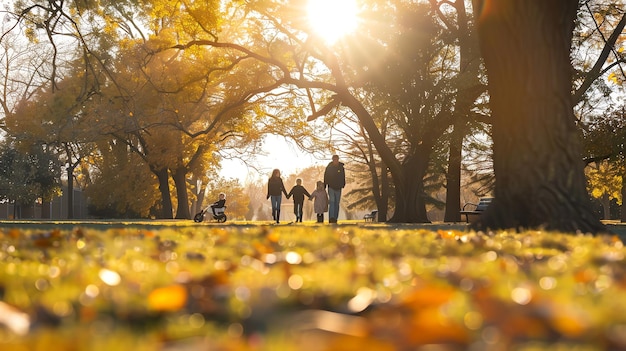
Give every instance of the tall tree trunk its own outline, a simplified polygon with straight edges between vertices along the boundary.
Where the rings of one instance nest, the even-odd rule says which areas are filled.
[[[387,212],[386,205],[387,204],[383,204],[382,198],[383,194],[382,186],[385,169],[383,162],[379,174],[374,159],[370,159],[368,166],[370,169],[370,173],[372,181],[371,188],[373,198],[376,205],[376,209],[380,212],[382,211]]]
[[[595,233],[607,231],[594,213],[586,190],[581,153],[581,144],[574,122],[571,88],[572,70],[569,57],[574,22],[578,0],[474,0],[474,7],[478,20],[480,43],[488,74],[493,125],[495,188],[495,201],[474,225],[475,229],[538,228],[568,232],[578,231]]]
[[[380,174],[378,173],[378,169],[374,155],[373,149],[370,142],[367,140],[368,150],[368,154],[367,156],[369,160],[367,163],[372,181],[371,187],[372,195],[378,211],[383,210],[382,197],[382,191],[381,187],[382,179],[384,175],[386,166],[385,166],[384,162],[381,162],[380,170]]]
[[[461,221],[460,209],[461,203],[461,170],[463,141],[468,131],[467,125],[471,110],[474,106],[477,98],[487,90],[480,81],[481,72],[480,65],[480,56],[477,47],[477,42],[475,30],[469,26],[469,21],[466,6],[470,6],[464,1],[455,1],[453,5],[457,14],[457,33],[459,44],[459,73],[457,97],[454,110],[454,123],[451,137],[447,171],[446,176],[446,205],[444,217],[444,222],[456,222]]]
[[[41,218],[44,219],[50,219],[51,217],[51,201],[48,199],[43,199],[42,202]]]
[[[422,147],[419,147],[414,156],[416,163],[416,173],[409,171],[405,174],[415,174],[414,182],[415,192],[413,195],[416,198],[409,200],[415,202],[415,220],[411,223],[430,223],[427,213],[426,206],[426,201],[427,197],[425,192],[424,179],[428,170],[428,166],[430,161],[430,156],[433,150],[422,143]]]
[[[21,217],[19,218],[26,219],[31,219],[35,218],[34,213],[35,215],[34,207],[34,203],[29,203],[29,204],[22,206],[20,206],[21,212]]]
[[[408,207],[410,203],[408,199],[409,185],[406,184],[411,182],[405,181],[405,176],[403,173],[396,170],[395,172],[390,170],[391,177],[393,181],[395,193],[395,206],[394,211],[392,217],[387,221],[393,223],[401,223],[403,222],[410,223],[409,215],[411,212]]]
[[[203,204],[205,195],[206,185],[205,183],[197,179],[197,177],[194,177],[193,185],[193,191],[195,195],[195,200],[192,205],[190,211],[191,215],[197,213],[203,209]]]
[[[173,211],[170,192],[169,189],[169,182],[168,169],[165,167],[159,169],[151,167],[151,170],[157,177],[159,185],[159,190],[161,194],[161,202],[162,211],[159,219],[172,219],[172,215]]]
[[[430,155],[430,149],[426,148],[421,148],[421,150],[417,151],[414,156],[408,158],[402,165],[403,182],[399,191],[394,177],[394,184],[396,184],[396,206],[393,217],[388,222],[397,223],[430,223],[427,216],[424,192],[424,184],[423,180],[427,170],[429,159],[426,155]]]
[[[68,215],[68,219],[74,219],[74,179],[73,175],[75,170],[80,163],[80,158],[78,158],[72,162],[73,157],[72,156],[73,153],[69,144],[64,142],[65,152],[69,160],[69,163],[67,167],[68,191],[67,197],[68,201],[67,200],[68,207],[67,211]]]
[[[377,222],[387,222],[390,193],[390,184],[388,170],[386,166],[382,162],[380,180],[380,202],[378,205],[378,214]]]
[[[191,209],[190,206],[190,202],[188,198],[185,202],[187,209],[187,213],[190,219],[192,214],[199,212],[202,208],[202,204],[204,199],[204,192],[207,185],[199,181],[195,175],[192,180],[192,190],[195,196],[194,195],[195,200],[191,204]],[[185,181],[185,194],[187,194],[186,183],[186,176],[190,169],[195,169],[197,164],[202,161],[203,157],[208,149],[203,143],[196,150],[191,159],[184,169],[184,173],[183,178]],[[179,213],[177,209],[177,214]],[[180,204],[178,207],[180,208]]]
[[[622,185],[621,192],[622,204],[620,208],[620,219],[622,223],[626,222],[626,159],[625,155],[621,155],[622,167],[623,171],[622,178]]]
[[[607,220],[611,219],[610,210],[610,199],[609,194],[605,193],[601,197],[600,201],[602,205],[603,209],[603,219]]]
[[[371,142],[368,138],[367,134],[361,126],[361,133],[366,141],[367,149],[367,153],[364,155],[366,159],[372,181],[371,190],[378,213],[377,222],[385,222],[386,220],[388,209],[388,183],[387,168],[386,164],[382,161],[378,164],[375,156],[374,149]]]
[[[67,219],[74,219],[74,180],[73,175],[75,167],[75,164],[70,164],[67,168],[67,176],[68,180],[67,193]]]
[[[465,133],[465,131],[460,129],[460,121],[455,125],[451,136],[449,149],[448,166],[446,174],[446,204],[444,218],[444,222],[461,222],[460,205],[461,172],[462,150],[462,144]]]
[[[174,171],[172,176],[176,187],[177,198],[177,202],[176,219],[191,219],[189,208],[189,201],[187,191],[187,184],[186,180],[187,170],[185,167],[177,167]]]

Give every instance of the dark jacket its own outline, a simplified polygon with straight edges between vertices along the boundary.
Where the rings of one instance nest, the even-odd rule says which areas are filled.
[[[282,178],[276,177],[270,177],[268,182],[268,186],[267,199],[271,196],[280,196],[282,191],[285,195],[286,196],[287,196],[287,192],[286,191],[283,183]]]
[[[345,176],[344,163],[340,162],[335,166],[331,161],[326,168],[324,175],[324,184],[329,187],[334,189],[339,190],[345,187],[346,182],[345,180]]]
[[[295,185],[291,190],[287,196],[287,198],[293,196],[293,199],[294,203],[303,203],[304,201],[304,195],[308,196],[307,197],[311,196],[305,188],[301,185]]]
[[[213,208],[221,208],[225,206],[226,200],[224,199],[220,200],[219,200],[211,205],[210,207]]]

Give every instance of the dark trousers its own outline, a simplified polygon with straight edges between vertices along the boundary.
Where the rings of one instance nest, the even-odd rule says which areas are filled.
[[[324,221],[324,215],[323,213],[319,213],[318,215],[317,213],[317,223],[323,223]]]
[[[280,219],[280,211],[278,208],[277,210],[273,210],[273,219],[277,222],[275,223],[279,223]]]
[[[303,201],[294,201],[294,213],[296,217],[296,222],[302,222],[303,212]]]

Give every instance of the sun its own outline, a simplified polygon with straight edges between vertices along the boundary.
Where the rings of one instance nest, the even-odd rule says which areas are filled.
[[[307,10],[308,20],[316,35],[322,38],[327,44],[331,45],[337,42],[341,37],[354,31],[357,26],[357,7],[356,0],[308,0]]]

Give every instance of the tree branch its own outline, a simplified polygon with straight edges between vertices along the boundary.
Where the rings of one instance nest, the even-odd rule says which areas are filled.
[[[585,75],[585,79],[579,88],[574,92],[573,97],[574,105],[583,99],[584,94],[591,85],[600,75],[602,71],[602,68],[608,57],[612,52],[616,57],[619,62],[620,58],[615,52],[614,47],[617,40],[620,36],[626,25],[626,13],[625,13],[607,41],[600,30],[594,17],[594,22],[598,31],[601,35],[605,43],[605,45],[602,51],[592,69]],[[588,4],[585,5],[590,13],[592,12]],[[623,70],[622,69],[622,74],[626,77]]]
[[[318,111],[307,117],[307,121],[312,121],[316,119],[321,116],[323,116],[330,112],[333,108],[337,107],[341,102],[337,95],[333,95],[330,102],[328,103]]]

